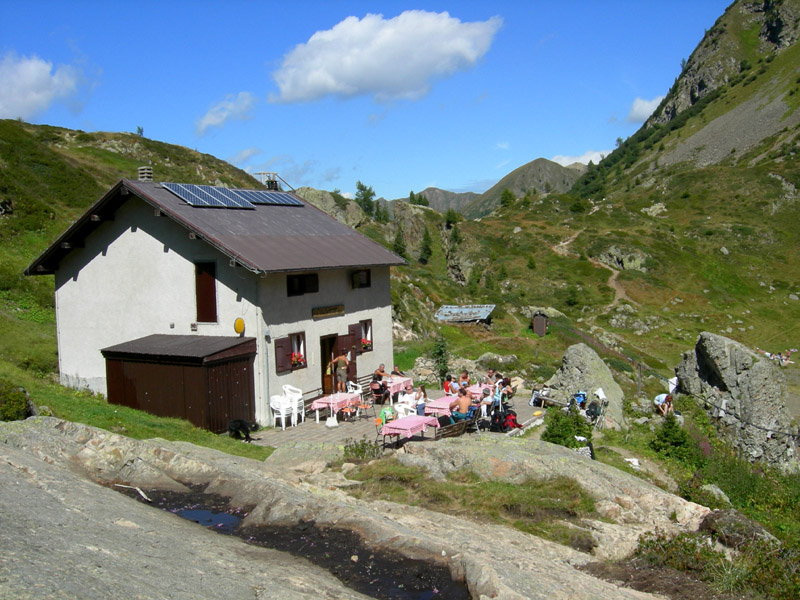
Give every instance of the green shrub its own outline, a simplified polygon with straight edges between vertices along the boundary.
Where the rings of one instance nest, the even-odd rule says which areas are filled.
[[[579,412],[574,405],[568,412],[561,410],[554,410],[548,411],[547,418],[547,426],[541,437],[542,440],[571,448],[583,446],[584,444],[575,439],[575,436],[581,436],[591,441],[592,431],[591,426]]]
[[[379,444],[375,441],[370,441],[364,437],[357,441],[351,438],[346,439],[344,444],[343,455],[346,460],[353,460],[362,461],[375,459],[383,456],[383,450]]]
[[[650,443],[651,448],[662,456],[669,457],[690,464],[696,463],[696,454],[694,446],[691,439],[688,434],[678,423],[674,415],[668,414],[664,420],[663,424],[656,432],[655,436]]]
[[[0,420],[5,421],[21,420],[27,418],[28,414],[28,403],[26,394],[24,390],[4,379],[0,379]]]

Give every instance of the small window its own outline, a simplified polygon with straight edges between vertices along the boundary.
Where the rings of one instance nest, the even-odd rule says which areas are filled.
[[[362,352],[370,351],[373,349],[372,326],[372,320],[365,320],[359,322],[361,333],[361,348]]]
[[[305,348],[305,336],[302,331],[301,333],[292,334],[286,337],[276,339],[274,346],[275,350],[276,372],[281,373],[307,367],[307,358]]]
[[[371,271],[368,269],[361,269],[353,272],[352,275],[352,288],[355,289],[363,288],[367,288],[371,287]]]
[[[292,369],[303,368],[307,366],[307,362],[305,350],[305,338],[304,333],[298,333],[289,335],[292,352],[290,358],[292,365]]]
[[[287,275],[287,296],[297,296],[309,293],[315,293],[319,291],[318,275],[315,273],[308,274]]]
[[[215,266],[215,262],[200,262],[195,264],[196,304],[196,322],[217,323],[217,317],[216,288]]]

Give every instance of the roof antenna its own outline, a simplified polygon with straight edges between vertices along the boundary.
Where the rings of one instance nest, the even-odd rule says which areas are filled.
[[[278,182],[278,176],[276,172],[258,172],[254,174],[258,176],[259,181],[269,190],[280,190],[280,186]]]

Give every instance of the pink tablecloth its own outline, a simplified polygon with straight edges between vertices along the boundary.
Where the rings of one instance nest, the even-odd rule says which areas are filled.
[[[468,392],[473,399],[481,399],[483,395],[483,389],[487,388],[493,391],[493,386],[490,384],[474,384],[466,388]],[[490,391],[490,397],[493,395]]]
[[[361,398],[361,394],[357,393],[340,393],[316,399],[311,403],[310,408],[316,411],[316,420],[319,421],[319,409],[331,408],[334,413],[349,405],[354,404],[359,402]]]
[[[455,400],[455,397],[445,396],[426,404],[424,411],[426,415],[431,414],[436,414],[444,416],[450,416],[451,412],[449,409],[450,404]]]
[[[412,379],[408,377],[404,377],[393,376],[393,377],[384,379],[383,382],[388,390],[393,394],[404,391],[406,385],[412,385],[413,383]]]
[[[385,424],[381,430],[381,435],[396,435],[408,438],[419,432],[425,432],[428,426],[440,427],[438,421],[435,417],[430,417],[415,415],[411,415]]]

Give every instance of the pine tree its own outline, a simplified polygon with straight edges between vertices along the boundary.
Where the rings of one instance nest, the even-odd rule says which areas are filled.
[[[420,250],[419,259],[418,259],[421,264],[427,264],[432,254],[432,239],[429,231],[426,226],[423,235]]]
[[[356,184],[357,192],[356,190],[355,200],[357,203],[367,215],[373,215],[374,211],[374,201],[375,193],[372,186],[367,186],[359,180]]]
[[[407,251],[404,239],[402,228],[398,227],[396,233],[393,244],[393,251],[398,255],[407,260]]]
[[[375,210],[374,219],[379,223],[389,223],[389,215],[387,209],[379,202],[375,202]]]

